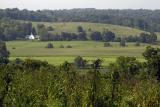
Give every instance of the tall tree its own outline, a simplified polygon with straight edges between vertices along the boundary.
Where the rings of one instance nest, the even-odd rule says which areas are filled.
[[[103,37],[103,41],[108,42],[109,41],[113,41],[115,37],[115,34],[113,32],[109,31],[108,32],[104,32]]]
[[[0,41],[0,64],[6,64],[10,61],[8,59],[9,55],[9,51],[7,50],[5,42]]]
[[[102,39],[102,37],[101,32],[95,31],[96,32],[92,32],[91,35],[91,39],[97,41],[103,40]]]
[[[143,54],[144,57],[147,61],[146,65],[147,65],[149,75],[153,75],[157,76],[157,80],[160,80],[160,49],[158,48],[154,48],[149,46]]]
[[[37,35],[37,33],[35,27],[32,28],[32,33],[33,35]]]
[[[126,43],[125,38],[121,38],[120,45],[120,46],[125,47],[126,45]]]
[[[83,28],[81,27],[83,26],[78,26],[77,29],[78,32],[84,32]]]

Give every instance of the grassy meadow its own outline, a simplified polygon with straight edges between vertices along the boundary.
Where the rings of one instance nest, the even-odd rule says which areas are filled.
[[[148,44],[140,44],[142,45],[138,47],[133,45],[136,43],[127,43],[127,47],[120,47],[118,42],[112,42],[111,45],[113,46],[109,47],[104,47],[103,44],[105,43],[101,42],[89,41],[51,41],[52,44],[53,42],[54,48],[52,49],[45,48],[46,46],[49,42],[31,41],[9,41],[11,42],[7,42],[7,45],[8,49],[10,52],[11,59],[20,58],[24,59],[27,58],[31,58],[39,60],[47,61],[51,64],[59,65],[63,63],[64,61],[73,62],[74,58],[77,56],[82,56],[86,59],[89,60],[93,60],[97,58],[99,58],[103,59],[104,62],[103,65],[108,65],[108,63],[114,62],[118,56],[134,56],[138,58],[138,60],[143,61],[142,54]],[[70,45],[72,46],[72,48],[68,48],[65,46]],[[60,44],[64,46],[64,48],[60,48]],[[156,44],[155,47],[157,47]]]
[[[98,31],[103,32],[104,30],[108,30],[113,32],[118,36],[125,36],[134,35],[132,36],[138,35],[143,32],[146,32],[135,28],[126,27],[117,25],[105,24],[97,23],[81,22],[55,22],[57,23],[53,22],[54,23],[48,22],[32,22],[35,27],[38,25],[36,24],[44,24],[46,26],[51,26],[55,29],[54,30],[52,33],[56,34],[60,34],[58,33],[64,32],[77,33],[77,26],[82,26],[83,28],[87,33],[88,34],[90,33],[89,29],[91,29],[91,31]]]

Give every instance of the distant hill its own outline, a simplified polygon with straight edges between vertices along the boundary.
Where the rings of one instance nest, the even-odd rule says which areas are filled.
[[[32,22],[33,26],[35,26],[36,28],[37,24],[44,24],[46,26],[52,26],[54,29],[55,30],[51,33],[56,34],[56,33],[60,34],[62,32],[76,33],[77,32],[77,28],[78,26],[82,26],[83,28],[87,33],[88,34],[92,31],[97,31],[101,32],[105,30],[108,30],[113,32],[117,35],[115,36],[126,36],[124,37],[132,35],[133,36],[138,36],[140,33],[145,32],[145,31],[133,28],[116,25],[106,24],[95,23],[83,22],[62,22],[64,23],[60,22],[59,23],[55,22],[57,23],[52,22],[54,23],[48,22]],[[90,29],[91,31],[88,30]]]
[[[82,9],[61,10],[42,10],[34,11],[24,10],[20,10],[16,8],[12,9],[0,9],[0,18],[8,17],[12,19],[18,20],[22,20],[42,22],[86,22],[103,23],[117,25],[127,26],[129,27],[141,29],[146,31],[150,31],[159,32],[160,30],[160,10],[142,10],[144,9],[134,10],[127,9],[125,10],[110,10],[112,9],[106,10],[105,9],[101,10],[92,8]]]

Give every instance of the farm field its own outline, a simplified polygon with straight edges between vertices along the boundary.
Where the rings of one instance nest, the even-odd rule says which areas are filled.
[[[45,48],[45,47],[49,42],[29,41],[9,41],[11,42],[7,42],[7,46],[11,54],[10,53],[11,58],[10,59],[20,58],[24,59],[27,58],[31,58],[39,60],[47,61],[51,64],[59,65],[63,63],[64,61],[73,62],[74,58],[77,56],[82,56],[86,59],[89,60],[93,60],[97,58],[100,58],[104,60],[103,65],[108,65],[108,63],[113,62],[115,61],[118,56],[134,56],[138,58],[138,60],[143,61],[144,61],[142,54],[148,44],[141,44],[141,46],[137,47],[133,45],[136,43],[127,43],[127,47],[120,47],[118,42],[114,42],[110,44],[113,46],[109,47],[103,47],[104,42],[85,41],[51,41],[52,44],[53,42],[54,48],[52,49]],[[72,46],[72,48],[66,48],[67,44]],[[65,48],[60,48],[60,45],[63,45]],[[159,47],[155,45],[154,47]]]

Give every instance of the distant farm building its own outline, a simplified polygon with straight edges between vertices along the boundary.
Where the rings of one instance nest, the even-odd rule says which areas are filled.
[[[26,39],[31,40],[39,40],[40,38],[40,36],[38,35],[33,35],[31,32],[31,35],[27,35],[26,38]]]

